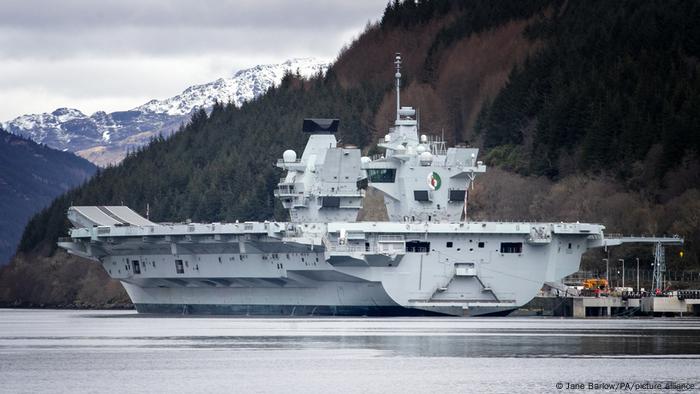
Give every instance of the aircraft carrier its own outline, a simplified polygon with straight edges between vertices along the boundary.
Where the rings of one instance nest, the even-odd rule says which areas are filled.
[[[420,133],[417,111],[400,103],[400,55],[396,55],[396,121],[378,145],[385,153],[379,158],[362,157],[359,148],[339,146],[335,136],[340,122],[334,119],[304,119],[303,131],[310,136],[301,157],[287,149],[276,165],[285,172],[274,194],[289,212],[290,222],[180,223],[153,223],[125,206],[73,206],[67,212],[74,229],[57,244],[71,253],[100,263],[111,277],[121,281],[139,313],[169,313],[260,315],[357,315],[378,316],[439,314],[459,316],[508,313],[534,298],[545,282],[556,282],[578,270],[582,254],[588,250],[628,242],[681,243],[680,238],[606,239],[603,225],[586,223],[476,222],[467,220],[468,195],[476,176],[487,169],[477,158],[479,149],[464,147],[447,147],[443,140]],[[360,222],[356,220],[368,188],[382,193],[389,221],[379,222]]]

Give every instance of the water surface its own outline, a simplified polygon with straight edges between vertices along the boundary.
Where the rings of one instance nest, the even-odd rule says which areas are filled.
[[[700,392],[700,319],[661,319],[589,320],[530,318],[349,318],[156,317],[121,311],[0,310],[0,392],[83,392],[209,392],[402,393],[447,392],[499,393],[504,392],[591,392],[589,384],[614,383],[618,386],[608,392],[678,392],[664,388],[695,385],[691,392]],[[645,383],[664,385],[662,389],[649,390]],[[572,389],[581,383],[587,390]]]

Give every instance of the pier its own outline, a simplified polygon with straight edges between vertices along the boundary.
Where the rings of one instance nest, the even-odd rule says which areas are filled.
[[[517,315],[533,315],[571,317],[578,318],[601,317],[659,316],[700,316],[700,290],[683,290],[660,296],[649,294],[642,294],[594,297],[580,296],[563,297],[551,296],[541,296],[537,297],[517,311]]]

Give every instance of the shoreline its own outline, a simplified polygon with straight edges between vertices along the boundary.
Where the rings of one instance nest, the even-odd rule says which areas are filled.
[[[16,309],[20,310],[25,309],[48,310],[135,310],[133,304],[119,304],[97,305],[71,304],[28,304],[8,303],[0,302],[0,309]]]

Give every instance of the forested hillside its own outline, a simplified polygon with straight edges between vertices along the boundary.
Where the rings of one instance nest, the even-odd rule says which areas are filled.
[[[57,196],[84,182],[96,171],[96,167],[87,161],[72,154],[55,150],[35,143],[31,140],[8,133],[0,128],[0,266],[8,262],[14,253],[20,238],[22,229],[33,215],[48,204]]]
[[[545,18],[529,26],[525,34],[532,40],[541,40],[548,44],[520,67],[514,68],[505,87],[490,105],[483,106],[477,130],[487,148],[511,145],[518,160],[509,163],[522,172],[557,177],[583,171],[606,171],[617,175],[621,180],[652,183],[637,186],[649,189],[663,189],[662,178],[684,160],[696,161],[700,145],[700,77],[698,70],[700,51],[700,7],[696,1],[625,1],[619,2],[566,2],[553,10],[559,17]],[[641,175],[639,167],[644,160],[651,160],[654,173]]]
[[[47,304],[100,303],[100,288],[108,285],[107,277],[90,268],[91,280],[68,280],[70,268],[84,263],[55,249],[55,239],[67,231],[65,209],[71,204],[125,204],[142,212],[149,203],[152,220],[257,220],[286,217],[272,196],[280,174],[272,165],[286,148],[301,150],[305,141],[300,129],[303,117],[337,117],[341,119],[340,139],[372,153],[394,116],[393,52],[402,52],[405,59],[402,101],[420,108],[423,133],[443,133],[450,141],[479,146],[493,170],[478,181],[470,212],[474,218],[596,221],[606,224],[611,232],[677,233],[687,238],[685,257],[668,256],[673,269],[697,267],[700,238],[700,165],[698,161],[700,123],[699,40],[700,1],[570,1],[542,0],[525,2],[478,0],[459,2],[434,0],[388,4],[381,22],[372,26],[343,50],[326,75],[307,80],[289,74],[278,88],[239,108],[224,104],[216,105],[211,114],[196,113],[189,124],[171,138],[154,140],[148,147],[129,156],[119,167],[105,169],[87,184],[64,195],[31,221],[24,233],[18,259],[0,274],[0,300],[22,304]],[[120,296],[111,286],[101,299],[118,300]],[[620,251],[649,259],[648,251],[627,249]],[[595,268],[597,257],[589,256],[585,266]],[[46,289],[63,288],[58,297]],[[79,277],[82,271],[73,269],[70,273]],[[22,282],[21,290],[12,284]]]

